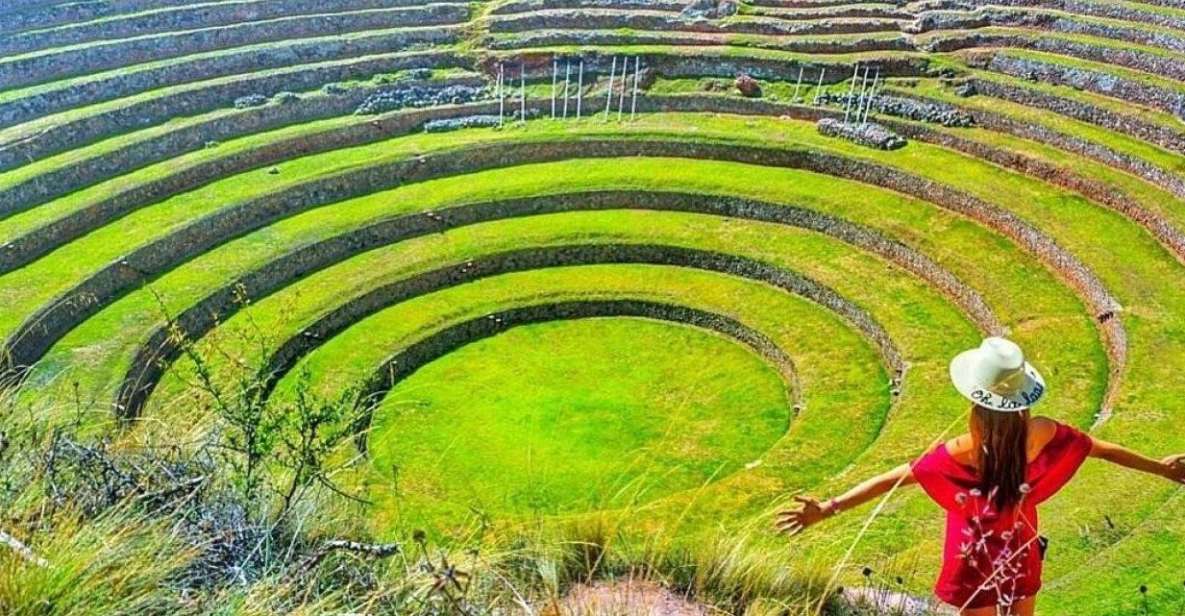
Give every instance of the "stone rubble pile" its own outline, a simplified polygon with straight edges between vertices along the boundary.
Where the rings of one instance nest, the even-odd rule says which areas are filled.
[[[490,93],[487,88],[456,84],[439,87],[413,85],[377,92],[366,99],[356,108],[355,115],[371,115],[406,108],[418,108],[452,104],[461,104],[489,97]]]
[[[503,119],[496,115],[472,115],[455,118],[450,118],[431,120],[424,124],[424,131],[429,133],[446,132],[465,128],[480,127],[489,127],[498,126]]]
[[[900,148],[907,144],[907,140],[895,132],[881,125],[874,123],[845,123],[841,120],[832,118],[822,118],[817,124],[818,132],[826,136],[842,138],[864,146],[882,150],[892,150]]]
[[[235,99],[233,104],[235,109],[246,109],[265,105],[269,101],[268,97],[260,94],[252,94],[244,96]]]
[[[938,124],[949,127],[968,127],[975,123],[971,115],[952,106],[934,102],[923,102],[906,97],[878,94],[864,99],[873,111],[912,120]],[[860,95],[845,93],[841,94],[825,93],[819,97],[820,103],[847,106],[850,97],[853,106],[860,101]]]

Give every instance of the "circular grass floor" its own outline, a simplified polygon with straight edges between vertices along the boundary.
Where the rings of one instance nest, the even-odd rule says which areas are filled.
[[[638,318],[592,318],[521,326],[471,344],[428,365],[395,387],[376,414],[369,445],[378,472],[387,478],[382,497],[396,501],[400,519],[428,524],[450,514],[472,513],[548,515],[637,504],[719,479],[756,460],[787,431],[790,411],[787,388],[777,370],[740,343],[698,328]]]

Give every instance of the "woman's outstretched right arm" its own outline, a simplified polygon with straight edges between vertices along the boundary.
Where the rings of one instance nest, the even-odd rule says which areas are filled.
[[[1177,454],[1166,457],[1161,460],[1156,460],[1117,444],[1105,441],[1092,437],[1092,448],[1089,456],[1111,462],[1118,465],[1135,470],[1161,476],[1178,483],[1185,483],[1185,454]]]
[[[779,530],[793,535],[826,518],[848,509],[856,507],[898,486],[910,485],[915,481],[909,464],[904,464],[865,481],[841,495],[823,502],[813,497],[805,496],[795,496],[794,500],[799,504],[798,508],[778,512],[776,524]]]

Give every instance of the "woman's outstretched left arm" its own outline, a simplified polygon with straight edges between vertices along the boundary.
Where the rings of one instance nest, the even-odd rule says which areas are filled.
[[[1185,454],[1172,455],[1159,460],[1155,460],[1117,444],[1105,441],[1092,437],[1092,448],[1090,456],[1111,462],[1124,467],[1139,471],[1161,476],[1178,483],[1185,483]]]
[[[863,482],[841,495],[822,502],[811,496],[795,496],[794,500],[801,505],[795,509],[781,511],[777,515],[776,526],[781,531],[793,535],[822,520],[843,511],[854,508],[879,496],[898,486],[912,485],[915,481],[909,464],[904,464],[885,473],[878,475]]]

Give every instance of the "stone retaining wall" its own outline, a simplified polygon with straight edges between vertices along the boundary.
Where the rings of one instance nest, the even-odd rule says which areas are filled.
[[[116,16],[98,21],[72,23],[57,28],[41,29],[0,38],[0,55],[16,55],[49,48],[76,45],[97,40],[121,39],[164,32],[203,29],[228,25],[294,17],[307,14],[342,13],[356,11],[402,7],[423,7],[424,3],[413,0],[336,0],[328,6],[323,0],[248,0],[229,3],[195,3],[185,6]],[[427,19],[448,5],[441,3],[424,12]],[[464,5],[454,2],[458,8]]]
[[[717,332],[745,344],[774,364],[784,376],[793,369],[788,356],[769,338],[729,317],[682,306],[643,300],[573,300],[564,302],[545,303],[513,308],[452,325],[408,346],[383,362],[366,381],[360,399],[364,413],[357,426],[356,443],[361,451],[366,452],[366,436],[372,413],[393,386],[426,364],[469,343],[493,336],[511,327],[542,322],[598,317],[629,316],[671,321]]]
[[[483,44],[486,48],[497,50],[578,45],[583,46],[674,45],[683,46],[728,46],[740,49],[767,49],[800,53],[825,54],[838,54],[877,51],[912,51],[915,47],[903,36],[890,39],[880,38],[847,38],[843,39],[807,38],[777,38],[768,42],[746,41],[737,41],[733,35],[708,33],[682,32],[657,32],[649,31],[624,33],[608,30],[549,30],[545,31],[517,33],[513,36],[492,36],[485,39]]]
[[[171,93],[153,97],[140,97],[108,111],[63,122],[51,122],[52,118],[41,120],[44,129],[27,138],[0,146],[0,171],[16,168],[28,162],[71,150],[102,139],[153,126],[178,117],[195,115],[221,108],[230,108],[237,98],[254,94],[269,96],[285,91],[311,90],[331,82],[370,78],[375,74],[420,67],[464,67],[467,61],[451,52],[414,52],[355,58],[318,64],[304,65],[257,74],[223,78],[212,84],[200,83],[181,87]]]
[[[971,156],[1039,179],[1045,182],[1080,194],[1097,203],[1115,211],[1143,227],[1180,260],[1185,264],[1185,234],[1160,216],[1151,212],[1136,204],[1134,200],[1122,191],[1105,183],[1079,175],[1071,169],[1043,161],[1025,154],[1000,148],[945,132],[936,131],[914,125],[901,124],[895,128],[914,138],[962,152]]]
[[[496,6],[490,11],[490,15],[502,15],[547,10],[582,9],[608,9],[631,10],[666,11],[678,13],[688,4],[688,0],[514,0]]]
[[[951,30],[970,29],[994,26],[1051,30],[1071,34],[1080,34],[1163,48],[1176,51],[1185,51],[1185,33],[1178,35],[1170,32],[1087,21],[1050,12],[983,7],[975,8],[967,3],[951,2],[962,7],[975,10],[963,11],[937,11],[923,13],[910,29],[911,32],[924,32],[934,30]]]
[[[451,26],[402,30],[382,31],[362,36],[302,40],[199,58],[187,58],[177,62],[140,70],[131,69],[99,78],[71,84],[0,103],[0,129],[69,109],[129,96],[142,92],[184,83],[201,81],[230,75],[255,73],[264,70],[400,51],[412,45],[445,45],[457,42],[459,31]]]
[[[1149,24],[1167,28],[1185,30],[1185,18],[1152,10],[1143,10],[1127,4],[1108,2],[1097,2],[1090,0],[992,0],[996,4],[1018,7],[1028,7],[1060,10],[1065,12],[1096,17]]]
[[[351,87],[336,95],[319,92],[303,94],[293,101],[282,104],[273,99],[271,104],[221,114],[201,122],[181,126],[168,132],[133,142],[124,147],[72,162],[39,175],[0,192],[0,215],[7,215],[32,208],[75,191],[115,178],[140,168],[204,148],[210,143],[291,125],[350,114],[371,94],[391,86]],[[36,246],[22,238],[12,239],[0,248],[0,274],[27,262],[26,258],[40,254],[39,249],[30,254],[25,251]],[[452,79],[431,84],[483,85],[484,81],[477,77]],[[232,166],[219,166],[218,171],[232,175],[247,168]],[[118,201],[124,193],[137,190],[132,188],[111,195],[99,203]],[[73,238],[55,233],[50,236],[66,242]],[[258,159],[256,166],[278,161],[274,159]],[[428,85],[421,81],[408,81],[408,85]],[[126,208],[122,206],[110,212],[126,212]],[[214,181],[218,176],[208,176],[205,180]]]
[[[517,32],[559,29],[627,29],[769,35],[774,36],[851,34],[900,31],[901,21],[889,19],[873,19],[858,21],[817,20],[813,21],[791,21],[765,18],[759,19],[752,18],[726,21],[689,20],[665,12],[611,12],[592,10],[571,10],[567,11],[540,11],[494,17],[489,22],[490,32]]]
[[[1119,170],[1138,176],[1157,187],[1185,200],[1185,178],[1145,160],[1119,151],[1104,145],[1059,132],[1039,123],[1017,120],[1004,115],[960,106],[959,110],[973,118],[974,123],[987,129],[1012,135],[1052,146],[1061,150],[1086,157]],[[933,102],[929,99],[901,92],[894,92],[899,96],[909,96],[924,102]]]
[[[194,0],[94,0],[87,2],[60,3],[46,6],[45,0],[6,0],[4,12],[0,13],[0,32],[16,32],[27,29],[52,27],[63,24],[83,22],[122,14],[173,6],[190,4]]]
[[[1108,109],[1079,101],[1037,91],[1017,85],[1003,84],[993,80],[976,79],[969,82],[978,93],[1020,104],[1050,111],[1127,135],[1181,153],[1185,153],[1185,133],[1139,119],[1133,115],[1122,114]]]
[[[1185,121],[1185,91],[1162,87],[1108,73],[1067,66],[1024,58],[1010,56],[1004,53],[974,53],[967,56],[969,65],[1018,78],[1064,86],[1096,93],[1167,112]]]
[[[1178,80],[1185,81],[1185,67],[1179,59],[1132,49],[1103,46],[1046,36],[1011,35],[976,33],[967,33],[933,40],[926,48],[931,51],[949,51],[977,47],[1010,47],[1028,49],[1120,66]]]
[[[50,251],[133,211],[219,179],[293,158],[408,133],[419,128],[426,118],[471,116],[476,109],[492,113],[497,110],[497,104],[487,103],[482,105],[419,111],[409,114],[397,114],[326,131],[310,136],[299,136],[179,168],[164,177],[117,191],[92,204],[0,245],[0,274],[22,267]],[[317,95],[305,97],[295,103],[266,105],[219,117],[195,127],[179,130],[145,142],[38,177],[2,194],[14,204],[25,205],[47,200],[69,187],[87,186],[118,175],[131,169],[200,148],[209,140],[252,133],[261,130],[351,113],[374,89],[356,89],[339,96]]]
[[[641,56],[644,66],[667,78],[685,78],[708,77],[733,78],[742,72],[758,79],[789,81],[797,79],[800,66],[805,68],[804,83],[816,84],[820,71],[825,71],[824,84],[831,84],[845,81],[853,73],[851,64],[823,59],[819,59],[804,63],[739,57],[728,55],[690,55],[649,53]],[[928,71],[929,63],[925,58],[909,58],[891,55],[880,58],[869,58],[864,61],[880,67],[882,76],[905,77],[924,75]],[[607,72],[610,68],[612,56],[595,52],[584,54],[586,62],[586,74],[590,70]]]
[[[880,5],[865,6],[857,4],[823,6],[813,7],[754,7],[749,15],[787,20],[837,19],[880,19],[913,20],[914,14],[896,9]]]
[[[805,169],[885,188],[964,214],[1007,237],[1038,258],[1076,290],[1106,332],[1122,334],[1117,303],[1093,272],[1049,237],[1008,211],[945,185],[884,165],[806,148],[771,148],[674,139],[647,141],[600,138],[589,138],[558,142],[475,145],[353,169],[279,190],[229,207],[192,222],[173,233],[134,250],[124,258],[110,264],[29,316],[5,343],[0,374],[15,381],[67,332],[127,293],[167,271],[224,242],[305,210],[409,183],[511,166],[577,158],[666,157],[730,161],[746,164]],[[1106,341],[1117,366],[1122,366],[1126,349],[1125,338],[1113,336]]]
[[[695,193],[635,191],[598,191],[560,194],[454,206],[439,211],[411,214],[383,221],[304,246],[279,257],[213,293],[175,317],[174,326],[188,341],[200,338],[248,303],[260,300],[299,279],[377,247],[473,224],[520,217],[564,212],[620,209],[689,212],[779,224],[811,230],[837,239],[878,256],[921,278],[957,305],[986,333],[999,333],[1003,328],[981,297],[946,270],[915,250],[865,227],[815,211],[789,205]],[[162,375],[180,353],[174,331],[161,326],[139,347],[120,389],[116,409],[136,417]],[[334,335],[345,324],[361,318],[362,313],[334,314],[327,315],[323,323],[306,328],[301,336],[286,342],[269,364],[269,371],[279,378],[311,347],[307,345]],[[893,371],[904,370],[904,361],[883,336],[868,333]],[[387,305],[362,302],[353,306]]]
[[[749,4],[759,7],[782,8],[814,8],[826,6],[838,6],[851,4],[853,0],[749,0]],[[885,0],[884,4],[890,4],[898,6],[905,6],[910,0]]]
[[[400,8],[385,10],[335,14],[300,16],[263,22],[251,22],[215,28],[98,42],[81,47],[56,50],[0,61],[0,88],[11,88],[126,67],[199,53],[268,42],[346,34],[359,31],[457,24],[468,20],[468,8],[463,5],[440,5],[440,8]]]

